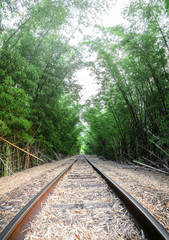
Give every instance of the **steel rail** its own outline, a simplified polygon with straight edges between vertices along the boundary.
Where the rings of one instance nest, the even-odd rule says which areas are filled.
[[[124,204],[134,219],[135,222],[139,229],[144,231],[145,234],[148,239],[153,240],[169,240],[169,233],[152,215],[136,200],[127,192],[120,186],[108,176],[104,173],[97,167],[88,159],[84,156],[85,158],[91,165],[106,181],[118,196]]]
[[[25,206],[12,220],[0,234],[0,240],[19,240],[24,239],[24,230],[27,226],[28,222],[33,219],[36,214],[40,211],[41,207],[40,204],[41,206],[42,201],[44,201],[47,196],[52,190],[54,186],[63,176],[73,165],[78,159],[80,157],[77,157],[74,161],[73,163],[72,163],[67,167],[57,176],[49,183],[34,197],[28,202]]]

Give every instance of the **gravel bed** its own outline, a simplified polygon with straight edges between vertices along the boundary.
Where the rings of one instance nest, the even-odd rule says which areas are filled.
[[[105,182],[82,157],[63,178],[58,183],[52,193],[50,193],[46,201],[42,203],[42,210],[30,224],[29,230],[27,231],[24,240],[31,240],[36,239],[45,240],[47,239],[52,240],[92,240],[128,239],[126,240],[134,239],[140,240],[145,238],[143,237],[135,226],[124,206]]]
[[[44,187],[55,177],[71,163],[75,158],[73,158],[69,158],[52,163],[47,164],[29,169],[25,172],[17,173],[14,175],[8,177],[0,178],[0,185],[3,190],[0,196],[0,233],[12,219],[30,200]],[[9,183],[9,188],[7,187]]]
[[[88,156],[89,159],[105,173],[110,177],[128,192],[141,204],[169,231],[169,176],[150,170],[138,167],[139,168],[134,168],[134,167],[121,164],[111,161],[104,161],[99,159],[95,157]]]

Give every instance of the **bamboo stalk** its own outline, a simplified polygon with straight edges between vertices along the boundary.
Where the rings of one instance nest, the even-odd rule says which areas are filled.
[[[169,174],[169,172],[164,171],[156,168],[149,165],[144,164],[137,161],[133,160],[133,162],[144,167],[146,167],[157,171],[160,172],[167,174]]]
[[[157,144],[153,141],[151,139],[150,142],[151,142],[158,148],[162,151],[168,156],[169,156],[169,154],[165,151]]]
[[[154,156],[159,160],[164,163],[165,163],[164,160],[157,156],[156,154],[149,150],[140,145],[139,146]]]
[[[29,167],[30,161],[30,157],[28,153],[27,155],[27,170]]]
[[[9,171],[13,174],[14,174],[11,169],[10,170],[8,166],[7,166],[2,158],[0,158],[1,162],[3,163],[4,167],[8,168]]]
[[[159,166],[152,161],[144,157],[141,157],[153,165],[157,167]]]
[[[1,140],[11,145],[12,146],[16,147],[16,148],[25,153],[33,157],[42,161],[43,161],[43,160],[30,153],[19,147],[13,144],[6,140],[1,137],[0,136],[0,140]]]

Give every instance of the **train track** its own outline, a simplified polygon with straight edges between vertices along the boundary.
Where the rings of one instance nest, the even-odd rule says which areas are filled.
[[[1,179],[0,188],[0,233],[23,207],[37,194],[51,181],[61,172],[76,159],[73,157],[71,158],[67,158],[63,160],[52,163],[42,165],[29,170],[24,172],[18,173],[15,177],[14,175],[6,179]]]
[[[45,221],[48,229],[44,239],[52,239],[53,230],[53,226],[58,225],[61,227],[59,234],[64,230],[64,226],[68,226],[65,231],[70,227],[70,221],[73,226],[83,226],[86,235],[91,235],[89,230],[93,227],[97,230],[95,234],[101,234],[97,239],[123,239],[125,238],[132,239],[132,235],[127,236],[129,230],[135,227],[132,221],[128,216],[124,207],[125,206],[129,211],[140,231],[143,231],[147,239],[169,239],[169,234],[156,219],[123,189],[93,164],[88,158],[82,156],[77,159],[65,169],[43,189],[21,210],[0,234],[0,240],[9,239],[27,239],[35,233],[39,236],[38,229],[46,229],[46,225],[41,226],[37,224],[45,217]],[[86,239],[81,237],[83,233],[73,232],[73,228],[70,234],[74,234],[75,238],[72,239]],[[119,232],[123,230],[124,224],[126,228],[126,223],[127,221],[128,229],[124,235]],[[122,206],[121,204],[113,192],[115,192],[124,204]],[[133,239],[143,239],[142,237],[136,236],[139,232],[137,232]],[[73,224],[69,219],[68,212],[73,218]],[[122,219],[116,218],[115,213]],[[118,228],[116,224],[122,226]],[[115,230],[117,233],[117,238],[115,235]],[[71,239],[62,237],[61,239]],[[87,221],[89,225],[85,225]],[[100,236],[106,234],[105,237]],[[56,235],[54,239],[57,239]]]

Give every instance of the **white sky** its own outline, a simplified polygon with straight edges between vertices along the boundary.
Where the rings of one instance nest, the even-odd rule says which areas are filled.
[[[80,84],[82,86],[81,95],[81,102],[83,105],[88,98],[89,100],[91,96],[97,94],[99,87],[98,83],[97,85],[96,82],[96,81],[93,76],[90,76],[91,73],[90,70],[87,70],[87,67],[76,72],[76,79],[79,85]],[[125,22],[121,15],[121,10],[132,0],[116,0],[117,2],[110,10],[109,14],[106,14],[104,18],[103,16],[103,22],[102,22],[104,27],[108,27],[122,23],[126,23]],[[71,41],[70,40],[70,44],[76,45],[83,37],[82,36],[78,31],[76,31]],[[90,29],[88,29],[89,35],[91,34],[92,30]]]
[[[93,95],[97,94],[99,87],[99,86],[100,85],[96,84],[95,79],[91,76],[89,75],[91,74],[90,70],[89,70],[85,68],[86,69],[79,70],[76,74],[76,78],[78,82],[78,84],[79,84],[84,88],[81,91],[81,103],[84,104],[86,100],[90,98]]]
[[[106,27],[108,27],[122,23],[125,23],[125,21],[121,15],[121,10],[127,5],[128,5],[131,0],[117,0],[117,2],[110,11],[110,13],[104,17],[103,21],[103,25]]]
[[[90,76],[90,70],[88,70],[85,68],[80,70],[76,73],[76,78],[79,84],[82,86],[81,95],[82,96],[81,103],[84,104],[87,99],[90,99],[90,97],[98,93],[99,86],[100,85],[96,84],[96,81],[93,76]],[[106,15],[103,19],[103,25],[104,27],[108,27],[122,23],[125,23],[125,21],[122,17],[120,13],[123,8],[131,1],[129,0],[117,0],[117,2],[110,11],[110,13]]]

